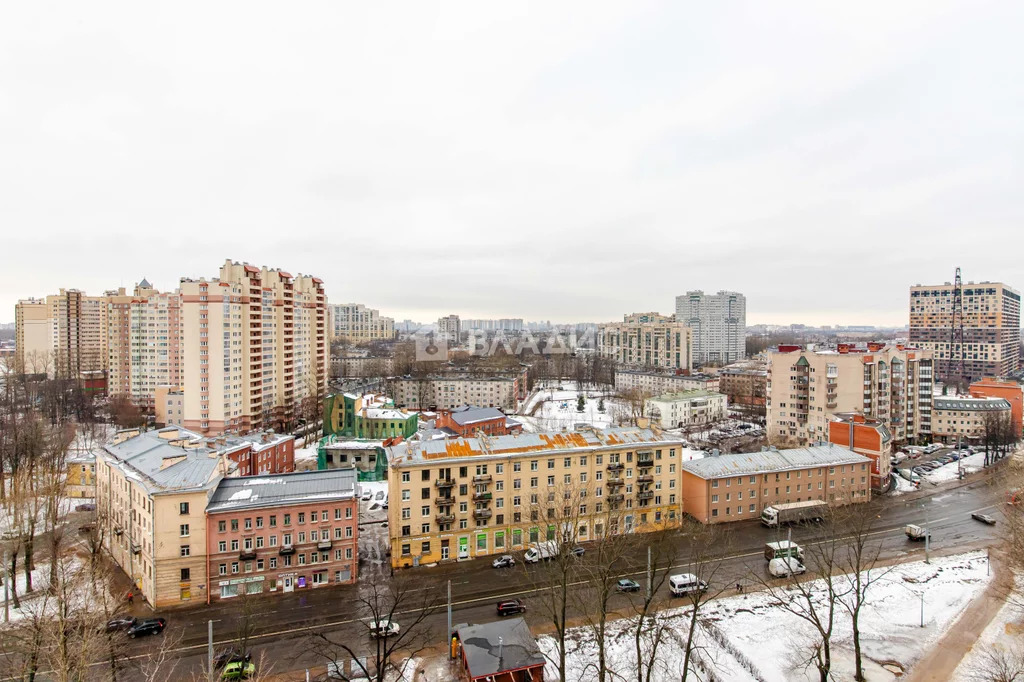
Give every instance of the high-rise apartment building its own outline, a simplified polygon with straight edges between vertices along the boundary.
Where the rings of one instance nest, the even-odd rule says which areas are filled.
[[[692,365],[692,331],[682,323],[672,322],[641,323],[636,321],[610,324],[601,326],[598,333],[598,352],[602,355],[613,359],[618,363],[631,366],[679,369],[690,369]]]
[[[112,396],[125,396],[148,412],[154,411],[156,390],[159,386],[179,387],[182,380],[181,333],[181,292],[162,293],[155,290],[144,278],[135,288],[132,295],[125,295],[124,289],[107,293],[108,378],[108,393]]]
[[[15,362],[18,373],[47,373],[50,369],[50,356],[52,352],[52,340],[50,326],[49,309],[44,299],[31,298],[18,301],[15,308],[16,346]]]
[[[1005,377],[1020,367],[1020,293],[1005,284],[988,282],[968,282],[962,286],[964,380],[973,381],[986,377]],[[954,284],[925,286],[915,285],[910,290],[909,343],[934,353],[937,377],[943,378],[949,375],[952,356],[959,354],[959,348],[954,347],[951,352],[951,325],[953,321]]]
[[[693,330],[693,361],[698,364],[717,364],[722,365],[742,360],[745,356],[746,300],[742,293],[727,291],[721,291],[713,295],[697,290],[676,297],[676,321],[684,324]]]
[[[218,279],[181,280],[185,408],[185,427],[200,433],[245,432],[263,426],[290,427],[297,418],[297,411],[304,398],[322,396],[326,388],[328,353],[326,339],[326,298],[321,279],[310,276],[293,277],[290,273],[228,261],[222,266]]]
[[[797,346],[783,346],[769,354],[767,414],[769,442],[781,446],[801,446],[828,439],[828,423],[834,414],[856,414],[876,419],[890,431],[896,445],[927,439],[932,430],[933,359],[930,351],[872,343],[863,348],[841,343],[836,350],[809,351]]]
[[[332,338],[355,342],[361,342],[391,339],[395,338],[395,324],[392,318],[380,316],[379,310],[368,308],[364,304],[348,303],[330,305],[331,325]]]
[[[462,328],[458,315],[452,314],[438,319],[437,323],[438,333],[441,336],[456,342],[460,339]]]

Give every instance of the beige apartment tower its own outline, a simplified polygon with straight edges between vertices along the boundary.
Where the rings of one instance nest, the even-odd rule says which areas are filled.
[[[836,413],[856,414],[877,419],[891,434],[895,445],[919,442],[931,435],[933,363],[930,351],[872,343],[860,349],[841,343],[837,350],[808,351],[798,347],[783,347],[769,354],[767,414],[769,442],[780,447],[801,447],[829,439],[829,418]]]
[[[393,339],[395,335],[394,319],[380,316],[379,310],[368,308],[364,304],[349,303],[329,305],[331,338],[357,343]]]
[[[682,323],[676,322],[624,322],[604,325],[600,327],[598,335],[598,349],[601,354],[612,359],[621,364],[630,366],[689,370],[692,366],[692,330]]]
[[[969,282],[962,285],[964,377],[969,383],[985,377],[999,378],[1008,376],[1020,367],[1020,293],[1007,285],[996,282]],[[946,378],[951,357],[951,325],[953,316],[954,284],[910,287],[909,342],[916,347],[933,352],[937,377]]]
[[[289,428],[297,418],[297,411],[304,398],[321,396],[326,389],[328,352],[326,340],[326,297],[321,279],[229,261],[222,265],[218,279],[181,280],[183,343],[184,420],[186,428],[203,434],[242,433],[261,427]]]

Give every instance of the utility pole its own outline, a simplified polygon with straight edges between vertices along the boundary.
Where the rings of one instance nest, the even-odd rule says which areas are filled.
[[[646,572],[647,580],[646,593],[646,598],[649,603],[652,597],[653,584],[651,546],[647,546],[647,568]]]
[[[927,510],[927,506],[925,509],[925,552],[926,556],[925,561],[926,564],[930,564],[930,558],[929,554],[930,546],[930,529]],[[922,611],[923,609],[923,600],[922,602]],[[922,601],[923,599],[923,593],[922,595]]]
[[[9,622],[9,582],[7,568],[9,565],[9,553],[7,549],[4,549],[3,564],[2,570],[0,570],[0,577],[3,581],[4,589],[4,621],[5,623]]]
[[[923,590],[920,594],[920,627],[924,628],[924,593]]]
[[[446,643],[448,643],[449,653],[451,650],[450,641],[452,634],[452,610],[451,587],[451,582],[450,578],[447,582],[447,620]]]
[[[208,678],[209,682],[214,682],[214,664],[213,641],[213,619],[208,620],[208,649],[207,653],[208,661]]]

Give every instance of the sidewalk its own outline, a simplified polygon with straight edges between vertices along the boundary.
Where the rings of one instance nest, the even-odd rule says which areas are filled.
[[[910,671],[906,678],[910,682],[944,682],[953,679],[953,674],[963,658],[976,642],[988,625],[1004,605],[1006,596],[1013,585],[1011,572],[1004,567],[996,555],[990,553],[990,559],[995,575],[980,597],[969,606],[946,633]]]

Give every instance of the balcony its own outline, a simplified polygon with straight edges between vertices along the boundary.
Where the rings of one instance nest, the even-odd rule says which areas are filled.
[[[620,462],[611,462],[606,467],[608,471],[620,471],[624,469],[624,465]]]
[[[654,466],[653,460],[638,460],[637,463],[638,468],[644,469],[648,469]]]
[[[332,545],[332,541],[329,539],[325,540],[320,540],[317,545],[317,549],[321,551],[326,551],[331,549]]]
[[[492,492],[476,492],[473,496],[473,502],[490,502],[493,496]]]
[[[652,499],[654,495],[654,491],[641,491],[637,493],[636,498],[639,500],[647,500]]]
[[[492,480],[492,476],[489,474],[484,474],[482,475],[474,475],[473,480],[473,484],[482,483],[489,484]]]
[[[653,483],[654,479],[653,475],[643,475],[638,477],[637,481],[642,484],[646,484]]]
[[[279,554],[283,556],[290,555],[294,554],[296,550],[293,545],[283,545],[279,550]]]
[[[480,520],[487,519],[491,517],[493,513],[491,509],[475,509],[473,513],[475,519]]]
[[[620,478],[609,478],[606,482],[609,488],[623,485],[624,481]]]
[[[130,546],[131,550],[133,554],[140,554],[141,552],[141,547],[138,543],[132,542],[131,541]]]
[[[624,500],[624,494],[620,493],[616,494],[608,495],[608,501],[612,503],[620,502]]]
[[[452,514],[440,514],[435,517],[435,521],[439,524],[443,525],[453,523],[455,520],[455,516]]]
[[[244,561],[248,560],[252,560],[256,559],[256,551],[252,549],[242,549],[239,554],[239,559]]]
[[[439,488],[450,488],[455,485],[454,480],[448,479],[437,479],[435,482],[435,486]]]

